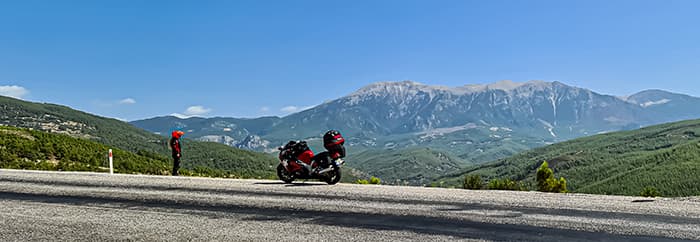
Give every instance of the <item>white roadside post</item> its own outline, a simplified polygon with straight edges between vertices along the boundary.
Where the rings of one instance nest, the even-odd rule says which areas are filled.
[[[113,158],[112,149],[109,149],[109,162],[110,174],[113,174]]]

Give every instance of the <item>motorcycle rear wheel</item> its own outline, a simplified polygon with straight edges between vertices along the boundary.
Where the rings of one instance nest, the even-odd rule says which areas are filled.
[[[277,168],[277,174],[279,179],[288,184],[292,183],[295,179],[293,175],[294,174],[289,173],[282,164],[279,164]]]

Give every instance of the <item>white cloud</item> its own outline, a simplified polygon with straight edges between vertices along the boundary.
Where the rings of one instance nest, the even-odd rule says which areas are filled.
[[[313,106],[300,107],[296,106],[287,106],[280,109],[280,111],[288,114],[293,113],[294,113],[306,110],[315,107]]]
[[[170,116],[172,116],[183,119],[199,116],[201,116],[211,112],[211,108],[206,108],[202,106],[196,105],[197,106],[192,106],[186,109],[184,113],[171,113]]]
[[[260,112],[265,113],[270,111],[270,108],[266,106],[264,106],[260,108]]]
[[[172,116],[182,119],[186,119],[191,117],[189,116],[177,113],[173,113],[169,115]]]
[[[185,119],[193,117],[202,116],[211,112],[212,110],[213,109],[202,107],[204,106],[197,105],[195,106],[191,106],[186,109],[184,113],[173,113],[169,115],[172,116],[182,119]]]
[[[117,103],[119,104],[123,104],[128,105],[136,104],[136,101],[132,98],[126,98],[121,100]]]
[[[293,113],[299,111],[299,107],[295,106],[286,106],[288,107],[283,107],[283,108],[279,110],[286,113]]]
[[[28,94],[29,94],[29,91],[23,87],[14,85],[11,86],[7,85],[5,86],[0,86],[0,95],[5,96],[21,99]]]
[[[663,104],[670,102],[672,100],[666,99],[660,99],[662,100],[655,101],[651,101],[640,104],[640,106],[645,107],[645,108],[651,106]]]
[[[202,106],[196,105],[198,106],[193,106],[189,107],[185,110],[184,114],[190,116],[197,116],[206,114],[212,111],[212,109],[206,108]]]

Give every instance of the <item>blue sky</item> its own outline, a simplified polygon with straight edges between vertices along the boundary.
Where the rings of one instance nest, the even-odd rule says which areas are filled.
[[[346,95],[363,86],[378,81],[414,80],[422,83],[452,86],[500,81],[554,80],[608,94],[625,95],[646,89],[657,88],[700,96],[700,28],[699,1],[646,0],[586,1],[451,0],[431,1],[392,0],[328,1],[283,0],[229,1],[37,1],[0,1],[0,93],[13,94],[27,100],[64,104],[87,112],[129,120],[179,113],[213,116],[252,117],[266,115],[283,115],[297,107],[307,107]]]

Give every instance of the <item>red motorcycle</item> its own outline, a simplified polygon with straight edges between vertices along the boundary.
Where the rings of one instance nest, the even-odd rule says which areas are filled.
[[[341,178],[341,167],[344,163],[343,159],[345,156],[344,139],[338,131],[330,130],[324,136],[324,146],[327,151],[314,155],[305,141],[290,141],[285,146],[279,147],[280,152],[278,157],[280,162],[277,168],[277,174],[280,179],[286,183],[291,183],[297,179],[317,179],[325,182],[331,185],[338,183]]]

